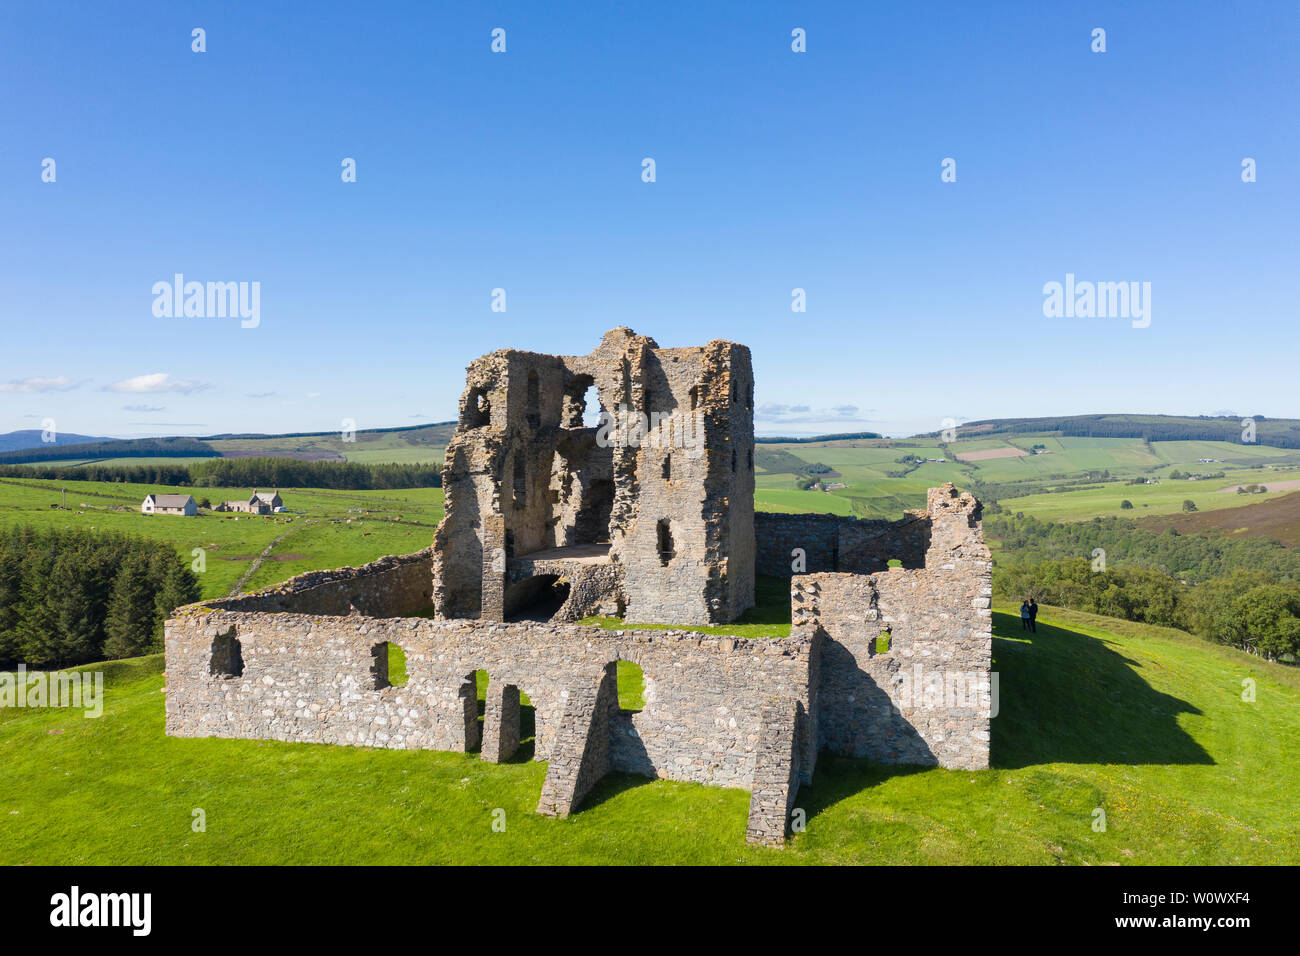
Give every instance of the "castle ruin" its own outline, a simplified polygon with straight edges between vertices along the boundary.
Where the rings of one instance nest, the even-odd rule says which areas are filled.
[[[754,513],[753,371],[747,347],[719,340],[697,348],[662,349],[651,339],[620,328],[607,333],[595,352],[572,358],[501,349],[471,363],[443,473],[446,511],[430,549],[354,568],[304,574],[272,589],[183,607],[166,625],[167,734],[480,752],[485,761],[511,760],[520,750],[523,700],[533,707],[533,759],[549,761],[537,811],[567,816],[606,772],[621,772],[751,790],[748,840],[782,845],[800,786],[811,785],[817,756],[824,751],[887,762],[973,769],[988,767],[991,663],[990,556],[982,538],[979,502],[947,485],[929,491],[926,508],[893,522],[820,515]],[[754,604],[756,574],[790,580],[792,623],[788,638],[757,640],[690,629],[733,622]],[[637,711],[618,706],[617,662],[636,663],[645,678],[644,705]],[[387,664],[390,643],[405,651],[407,682],[393,687]],[[590,615],[613,615],[635,623],[614,631],[578,623]],[[481,723],[476,673],[489,674]]]

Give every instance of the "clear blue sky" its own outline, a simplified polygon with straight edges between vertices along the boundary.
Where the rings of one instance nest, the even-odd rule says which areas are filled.
[[[671,347],[730,337],[753,348],[760,434],[876,429],[892,434],[938,429],[942,420],[1115,411],[1300,415],[1296,367],[1300,322],[1300,7],[1296,3],[842,4],[760,3],[9,3],[0,12],[0,430],[37,427],[48,416],[64,431],[116,435],[335,429],[347,417],[363,428],[452,419],[468,361],[501,346],[575,355],[592,349],[605,329],[625,324]],[[261,282],[261,326],[249,330],[230,318],[154,318],[152,285],[180,271],[190,280]],[[1069,273],[1086,280],[1151,282],[1152,321],[1044,318],[1042,286]],[[357,183],[340,181],[342,158],[356,158]],[[191,28],[206,29],[207,53],[191,52]],[[944,157],[957,160],[957,183],[939,181]],[[1257,160],[1258,182],[1241,182],[1242,158]],[[806,289],[807,313],[790,311],[792,288]],[[1107,53],[1090,51],[1093,27],[1106,29]],[[807,53],[790,51],[793,28],[807,30]],[[494,27],[506,29],[507,53],[490,52]],[[506,289],[507,313],[489,310],[495,287]],[[656,160],[657,182],[641,182],[642,158]],[[56,183],[41,182],[43,158],[56,159]]]

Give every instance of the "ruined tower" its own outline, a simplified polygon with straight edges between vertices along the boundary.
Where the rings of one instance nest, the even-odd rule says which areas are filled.
[[[748,348],[718,340],[701,347],[662,350],[654,340],[620,327],[605,334],[598,348],[586,356],[556,356],[511,350],[491,352],[470,364],[456,432],[447,449],[443,475],[446,514],[435,535],[434,595],[439,617],[505,620],[521,617],[574,620],[593,613],[615,613],[635,622],[697,624],[729,622],[754,603],[754,493],[753,375]]]

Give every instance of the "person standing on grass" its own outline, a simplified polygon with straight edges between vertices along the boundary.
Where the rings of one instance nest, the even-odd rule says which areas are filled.
[[[1020,610],[1020,615],[1022,623],[1022,630],[1029,630],[1031,622],[1031,613],[1028,601],[1023,601]]]
[[[1031,632],[1036,633],[1036,619],[1038,611],[1038,606],[1036,600],[1032,598],[1029,601],[1029,628]]]

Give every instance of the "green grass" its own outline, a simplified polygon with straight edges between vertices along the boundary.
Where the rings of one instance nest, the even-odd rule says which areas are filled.
[[[212,447],[224,454],[236,453],[270,457],[308,453],[340,455],[350,461],[365,463],[442,463],[446,445],[454,431],[454,425],[432,425],[396,431],[358,431],[351,441],[344,441],[341,433],[306,435],[267,436],[254,438],[218,439],[208,442]]]
[[[572,818],[557,821],[534,814],[546,765],[534,761],[490,765],[471,755],[214,739],[173,739],[163,735],[162,657],[106,663],[106,716],[92,721],[66,711],[1,711],[0,864],[319,863],[658,863],[1175,864],[1300,863],[1300,821],[1292,808],[1300,771],[1289,752],[1300,729],[1300,674],[1172,631],[1044,607],[1037,635],[1024,635],[1011,615],[996,614],[995,667],[1000,676],[1000,714],[994,721],[992,770],[974,772],[890,766],[822,756],[814,783],[798,794],[809,823],[784,851],[744,845],[748,792],[617,775],[605,779]],[[1242,679],[1257,681],[1257,702],[1241,701]],[[206,811],[206,833],[190,829],[197,808]],[[496,808],[505,810],[506,832],[491,829]],[[1106,832],[1092,829],[1097,808],[1106,811]]]
[[[1002,499],[1000,503],[1004,510],[1012,513],[1019,512],[1049,521],[1080,521],[1096,516],[1114,515],[1133,518],[1146,516],[1181,513],[1183,500],[1192,500],[1200,511],[1227,509],[1280,497],[1290,492],[1284,491],[1247,495],[1219,492],[1224,487],[1241,484],[1276,482],[1300,477],[1300,472],[1284,470],[1258,470],[1228,469],[1222,479],[1190,481],[1161,478],[1160,485],[1128,485],[1123,482],[1108,482],[1091,487]],[[1130,500],[1134,506],[1130,511],[1120,508],[1124,500]]]
[[[248,590],[273,585],[304,571],[360,565],[387,555],[414,552],[428,546],[442,514],[442,490],[436,488],[375,491],[337,491],[322,489],[279,489],[291,515],[258,516],[203,513],[195,517],[141,515],[139,505],[146,494],[159,489],[151,485],[107,482],[65,482],[31,479],[0,479],[0,521],[7,525],[29,524],[41,528],[75,528],[136,534],[170,543],[187,562],[192,561],[194,548],[203,548],[205,568],[198,576],[203,599],[225,596],[266,547],[281,538],[244,587]],[[221,488],[184,488],[197,499],[208,498],[213,503],[248,495],[253,489]],[[67,510],[50,506],[61,504],[66,487]]]
[[[734,624],[691,626],[684,628],[702,633],[751,638],[772,638],[789,637],[791,628],[790,584],[787,580],[758,575],[755,585],[755,606],[747,611]],[[637,623],[614,617],[592,616],[579,622],[609,630],[634,629],[684,629],[679,625]]]
[[[901,479],[886,476],[907,468],[896,460],[907,454],[923,458],[944,458],[944,451],[931,440],[858,440],[759,446],[777,452],[778,458],[760,454],[760,459],[792,463],[823,462],[836,470],[845,487],[826,492],[796,490],[795,466],[759,471],[756,475],[756,509],[769,512],[850,514],[862,518],[899,518],[906,509],[924,508],[926,489],[948,481],[967,489],[976,481],[999,483],[1060,481],[1107,470],[1116,480],[1099,488],[1069,489],[1001,500],[1003,507],[1050,520],[1077,520],[1120,512],[1120,502],[1127,498],[1136,505],[1126,516],[1165,514],[1180,510],[1183,499],[1191,496],[1201,510],[1236,507],[1246,502],[1235,496],[1212,496],[1216,489],[1232,483],[1265,483],[1300,477],[1300,450],[1225,442],[1144,442],[1140,439],[1069,438],[1033,433],[963,438],[948,445],[953,454],[1011,446],[1027,450],[1036,445],[1044,446],[1045,454],[970,462],[927,462],[907,471]],[[1226,471],[1225,479],[1206,482],[1169,482],[1166,476],[1175,469],[1202,473]],[[1160,486],[1127,486],[1122,479],[1153,476],[1163,479]],[[1198,463],[1201,457],[1224,460],[1209,464]]]

